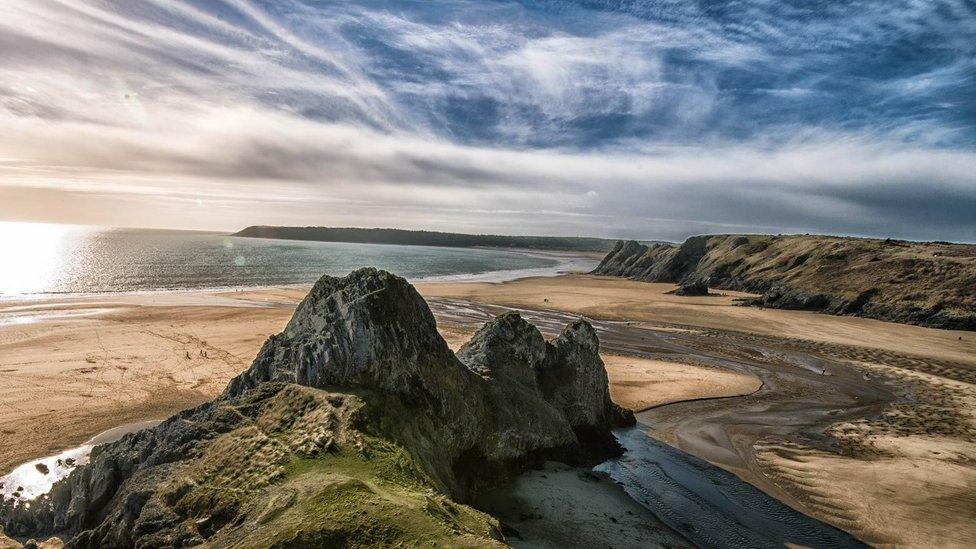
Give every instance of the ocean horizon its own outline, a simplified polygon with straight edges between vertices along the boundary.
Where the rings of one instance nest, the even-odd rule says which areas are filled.
[[[599,262],[594,256],[578,253],[512,249],[470,248],[303,241],[237,237],[226,233],[159,229],[111,228],[34,223],[0,222],[0,253],[5,265],[0,271],[0,299],[52,295],[159,292],[266,287],[310,284],[324,275],[341,276],[361,267],[377,267],[414,281],[500,281],[532,276],[549,276],[564,272],[590,271]]]

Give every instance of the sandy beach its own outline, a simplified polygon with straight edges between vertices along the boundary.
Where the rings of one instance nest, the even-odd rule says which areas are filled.
[[[972,332],[937,330],[864,319],[794,311],[748,308],[735,305],[736,293],[705,297],[681,297],[667,294],[674,286],[586,276],[565,276],[548,280],[534,279],[491,285],[442,285],[424,288],[425,295],[584,315],[605,321],[601,335],[605,348],[646,359],[718,367],[762,379],[761,391],[740,391],[741,398],[709,399],[705,392],[694,400],[656,407],[638,416],[653,428],[651,435],[731,472],[799,510],[852,533],[872,545],[899,547],[966,547],[976,532],[976,443],[976,338]]]
[[[206,401],[221,392],[229,379],[248,365],[267,336],[280,330],[291,315],[296,300],[276,301],[277,292],[269,291],[261,302],[231,299],[209,294],[163,294],[0,302],[0,411],[0,470],[5,472],[18,463],[82,443],[95,434],[121,424],[164,417]]]
[[[437,315],[440,331],[456,349],[484,319],[507,308],[519,308],[547,334],[578,314],[596,321],[615,400],[638,411],[654,436],[732,472],[797,509],[853,533],[868,543],[884,546],[962,545],[976,532],[976,384],[976,336],[969,332],[944,331],[856,318],[736,306],[737,294],[703,297],[681,297],[665,294],[674,286],[578,275],[497,283],[427,283],[417,285]],[[119,424],[164,417],[219,395],[230,378],[245,368],[268,336],[281,330],[306,289],[279,288],[230,292],[197,292],[0,301],[0,473],[21,463],[81,443],[93,435]]]

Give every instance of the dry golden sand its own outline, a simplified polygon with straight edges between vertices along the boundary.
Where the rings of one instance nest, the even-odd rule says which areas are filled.
[[[693,298],[665,294],[674,286],[578,275],[500,283],[443,283],[418,285],[425,298],[440,297],[525,308],[558,310],[605,320],[625,320],[657,330],[719,329],[804,342],[826,355],[845,345],[858,351],[835,357],[913,387],[921,395],[949,395],[930,407],[895,410],[909,418],[835,426],[836,434],[856,450],[840,456],[771,439],[755,446],[757,466],[780,489],[805,505],[804,511],[849,530],[872,543],[900,546],[963,545],[976,537],[976,465],[972,462],[976,447],[966,440],[968,429],[976,428],[974,386],[971,381],[948,380],[927,362],[952,361],[958,369],[976,367],[976,333],[950,332],[849,317],[739,307],[732,301],[736,294]],[[242,292],[165,294],[0,303],[0,471],[6,471],[18,463],[81,443],[98,432],[123,423],[162,417],[217,396],[229,379],[248,365],[267,336],[281,330],[307,288],[285,288]],[[710,367],[609,355],[605,357],[615,399],[635,409],[681,400],[752,393],[759,385],[756,377]],[[470,334],[458,329],[443,334],[456,349]],[[906,421],[913,429],[899,430]]]
[[[164,417],[209,400],[222,391],[229,378],[246,368],[267,336],[280,330],[292,313],[292,307],[231,306],[207,295],[181,301],[172,296],[142,296],[97,302],[89,301],[2,303],[0,309],[5,324],[0,324],[0,471],[6,471],[21,462],[80,444],[98,432],[129,422]]]
[[[61,549],[64,544],[59,538],[55,537],[45,541],[37,541],[37,549]],[[3,536],[2,532],[0,532],[0,549],[21,549],[23,545]]]
[[[611,385],[611,394],[615,402],[635,411],[642,411],[655,406],[692,399],[725,397],[749,394],[759,389],[762,384],[760,379],[751,375],[700,365],[695,365],[615,355],[603,355]]]

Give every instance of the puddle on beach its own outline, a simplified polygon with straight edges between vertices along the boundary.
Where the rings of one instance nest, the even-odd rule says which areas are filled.
[[[0,498],[5,499],[13,498],[22,501],[30,501],[50,491],[54,483],[68,476],[77,466],[87,464],[92,449],[96,446],[116,441],[127,434],[158,425],[162,420],[150,420],[125,425],[111,429],[97,435],[82,445],[51,456],[25,463],[14,469],[10,474],[0,478]]]

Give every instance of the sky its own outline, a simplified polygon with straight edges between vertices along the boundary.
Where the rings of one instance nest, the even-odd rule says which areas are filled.
[[[976,242],[976,0],[698,0],[381,1],[215,0],[5,0],[0,5],[0,219],[118,226],[232,230],[255,224],[386,227],[512,234],[582,235],[677,240],[692,234],[740,232],[807,232]]]

